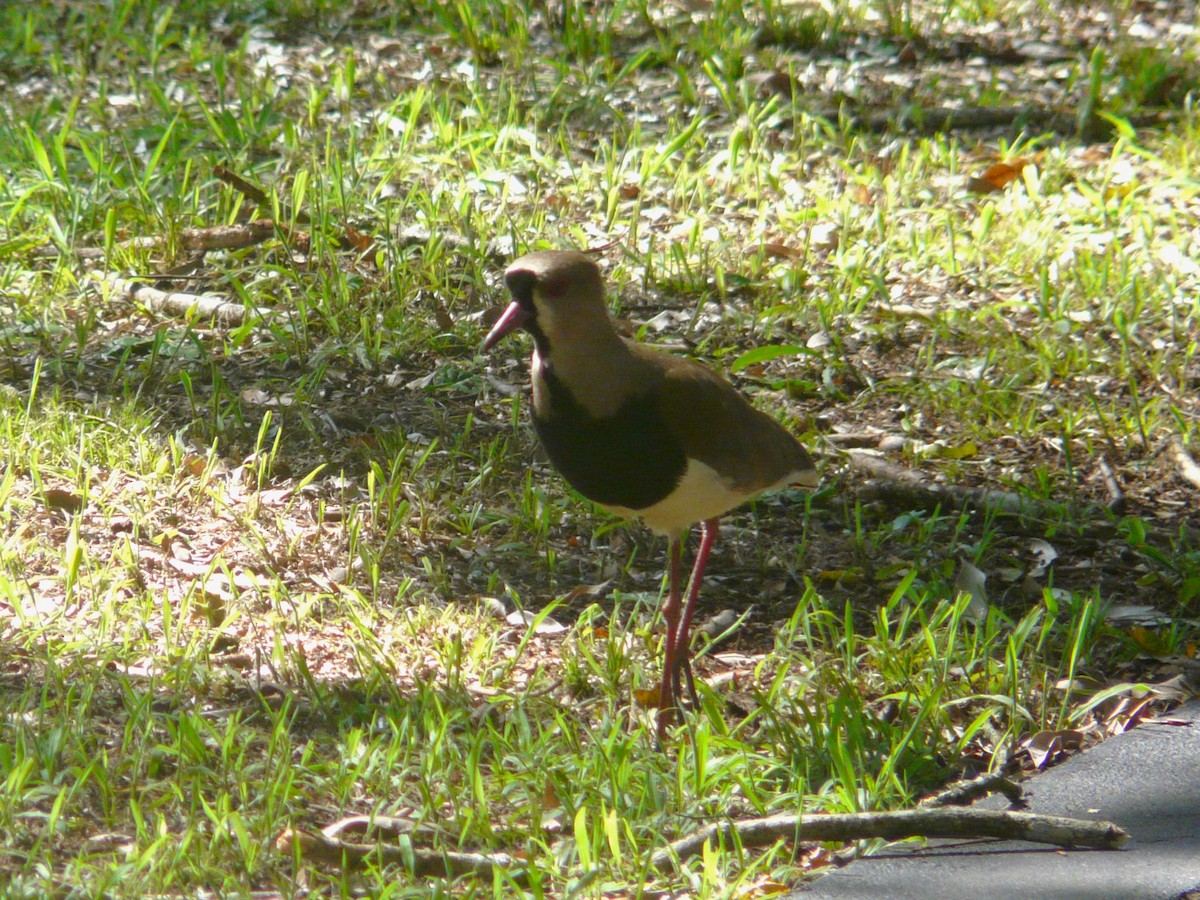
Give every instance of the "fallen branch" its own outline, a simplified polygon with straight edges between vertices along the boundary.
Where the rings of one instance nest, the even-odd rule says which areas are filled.
[[[1128,838],[1127,832],[1111,823],[1019,812],[970,808],[936,808],[889,812],[799,816],[791,814],[713,824],[686,836],[653,855],[650,863],[660,871],[700,853],[709,840],[737,838],[745,847],[764,846],[782,838],[816,842],[835,841],[840,842],[876,838],[895,840],[917,837],[938,838],[988,838],[1029,841],[1067,847],[1116,849]]]
[[[1171,451],[1174,459],[1179,468],[1180,477],[1195,487],[1200,488],[1200,466],[1188,451],[1180,438],[1176,437],[1171,441]]]
[[[246,248],[261,243],[278,233],[282,233],[297,244],[304,245],[309,241],[309,235],[292,229],[268,219],[260,219],[241,224],[182,230],[177,236],[178,246],[184,250],[203,253],[214,250]],[[168,238],[161,236],[140,236],[117,242],[114,246],[118,249],[132,249],[155,250],[168,245]],[[106,249],[99,247],[81,247],[70,251],[76,258],[85,260],[102,259],[106,257]],[[35,258],[57,258],[60,254],[56,247],[46,246],[33,251]]]
[[[869,477],[881,479],[882,483],[874,487],[882,499],[900,502],[922,508],[975,506],[996,508],[1002,511],[1016,513],[1032,512],[1038,508],[1037,502],[1018,493],[981,488],[967,488],[930,482],[919,472],[891,462],[879,456],[863,452],[852,451],[847,454],[850,468]]]
[[[225,324],[240,325],[249,317],[265,317],[270,310],[256,307],[247,307],[239,303],[234,303],[218,295],[212,294],[201,295],[181,292],[165,292],[144,283],[109,274],[103,279],[116,293],[131,300],[143,303],[150,309],[182,316],[195,315],[202,318],[217,320]]]
[[[1097,461],[1100,473],[1110,497],[1108,509],[1119,516],[1124,511],[1126,504],[1126,498],[1114,471],[1105,457],[1101,455]]]
[[[835,432],[821,435],[824,441],[845,450],[856,449],[878,449],[881,441],[889,435],[873,431],[863,431],[861,432]]]
[[[259,219],[242,224],[209,227],[183,230],[178,236],[179,246],[186,250],[207,252],[212,250],[235,249],[257,245],[280,233],[295,241],[303,242],[308,240],[308,235],[296,232],[270,219]],[[122,242],[122,246],[141,246],[153,249],[166,243],[163,238],[145,237]]]
[[[263,190],[222,165],[216,164],[213,168],[213,175],[219,180],[229,185],[257,205],[269,209],[272,205],[269,196]],[[306,215],[303,219],[296,219],[307,224],[308,220]]]
[[[994,792],[1002,793],[1013,804],[1023,804],[1023,791],[1018,783],[997,772],[991,772],[969,779],[959,781],[949,785],[938,793],[923,800],[920,804],[920,808],[930,808],[967,805],[982,797]]]
[[[278,853],[297,854],[301,859],[314,863],[342,866],[349,869],[360,869],[369,864],[382,865],[397,864],[409,867],[417,877],[454,877],[469,874],[491,879],[497,869],[508,870],[511,878],[518,881],[524,879],[524,871],[513,856],[503,853],[489,854],[436,850],[385,843],[356,843],[329,836],[324,831],[315,833],[288,828],[276,839],[275,846]]]

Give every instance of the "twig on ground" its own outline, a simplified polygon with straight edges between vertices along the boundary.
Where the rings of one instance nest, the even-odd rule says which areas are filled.
[[[211,318],[226,324],[237,325],[246,321],[247,317],[265,317],[271,310],[258,307],[247,307],[239,303],[234,303],[219,295],[209,294],[200,295],[180,292],[165,292],[146,284],[121,277],[110,273],[103,279],[115,292],[129,299],[143,303],[152,310],[178,315],[196,315],[202,318]]]
[[[1098,458],[1097,463],[1107,491],[1110,497],[1108,508],[1114,513],[1119,515],[1124,509],[1126,504],[1126,498],[1113,469],[1103,455]]]
[[[519,882],[525,876],[519,860],[509,854],[499,853],[495,854],[434,850],[388,843],[360,843],[347,841],[325,834],[328,829],[315,833],[287,828],[276,840],[275,847],[281,853],[295,853],[308,862],[343,866],[349,869],[361,869],[370,862],[378,865],[397,864],[411,867],[414,874],[423,877],[455,877],[470,873],[490,880],[497,869],[508,870],[511,878]]]
[[[1109,822],[1081,820],[1023,812],[950,807],[889,812],[800,816],[791,814],[713,824],[693,832],[653,855],[651,865],[660,870],[700,853],[707,842],[718,838],[729,839],[735,834],[743,846],[764,846],[783,837],[800,841],[847,841],[877,838],[896,840],[914,837],[941,838],[991,838],[1029,841],[1067,847],[1117,849],[1129,836],[1124,830]]]
[[[992,792],[1003,793],[1012,804],[1023,803],[1023,792],[1020,785],[998,772],[989,772],[971,779],[962,780],[949,785],[938,793],[927,798],[920,803],[920,808],[930,808],[966,805]]]
[[[967,488],[930,482],[920,473],[873,454],[852,451],[847,454],[851,469],[869,477],[880,479],[881,483],[874,486],[881,499],[899,501],[921,507],[959,507],[968,505],[991,506],[1006,512],[1020,513],[1034,511],[1038,505],[1035,501],[1018,493],[981,488]]]
[[[213,166],[213,175],[219,180],[229,185],[254,203],[269,210],[272,205],[269,196],[263,190],[222,165],[218,164]],[[308,224],[308,218],[301,213],[302,219],[299,215],[296,221]]]
[[[264,242],[278,232],[287,236],[296,243],[304,244],[310,239],[306,233],[293,230],[270,219],[260,219],[242,224],[190,229],[180,232],[177,239],[179,247],[184,250],[201,253],[215,250],[244,248]],[[157,249],[167,244],[167,238],[160,236],[139,236],[118,242],[115,246],[121,249]],[[98,247],[82,247],[70,251],[78,259],[103,259],[106,255],[105,249]],[[56,247],[43,247],[33,252],[38,258],[55,258],[60,255]]]
[[[1179,469],[1180,477],[1195,487],[1200,488],[1200,466],[1184,445],[1181,438],[1177,437],[1171,441],[1172,455]]]
[[[881,440],[887,437],[886,433],[867,431],[859,432],[836,432],[822,435],[822,439],[827,442],[843,449],[874,449],[879,447]]]
[[[214,250],[243,248],[261,243],[279,233],[291,240],[301,243],[307,242],[309,237],[306,233],[293,231],[287,226],[268,219],[260,219],[241,224],[192,229],[180,232],[179,243],[182,249],[205,252]],[[137,245],[155,248],[164,242],[162,238],[147,237],[132,239]]]

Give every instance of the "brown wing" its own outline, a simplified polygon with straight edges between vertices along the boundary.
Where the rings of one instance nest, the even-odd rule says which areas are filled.
[[[677,435],[687,456],[697,460],[726,475],[735,488],[753,493],[778,485],[787,477],[814,470],[813,460],[802,445],[772,417],[756,409],[729,383],[706,367],[694,361],[655,353],[658,363],[665,368],[662,394],[662,415],[669,428]]]

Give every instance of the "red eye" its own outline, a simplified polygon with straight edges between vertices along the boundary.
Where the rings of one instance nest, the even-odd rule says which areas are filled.
[[[540,285],[540,292],[545,296],[551,298],[561,297],[566,292],[568,284],[568,279],[562,276],[553,276],[542,281]]]

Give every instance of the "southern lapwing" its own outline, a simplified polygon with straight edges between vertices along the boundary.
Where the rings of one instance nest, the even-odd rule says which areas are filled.
[[[513,299],[484,341],[485,351],[519,328],[532,336],[532,420],[552,464],[579,493],[610,513],[637,518],[669,539],[669,591],[663,608],[666,636],[656,733],[661,745],[679,699],[682,672],[694,697],[689,658],[689,633],[706,562],[718,532],[719,516],[764,492],[790,485],[815,486],[817,477],[812,458],[802,445],[773,418],[753,407],[731,384],[701,364],[623,339],[615,330],[605,305],[603,280],[596,262],[580,252],[546,251],[523,255],[506,270],[505,281]],[[694,523],[701,524],[701,536],[686,596],[682,592],[682,540]]]

